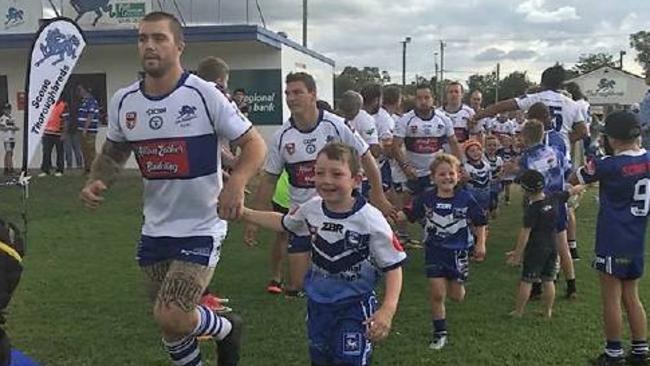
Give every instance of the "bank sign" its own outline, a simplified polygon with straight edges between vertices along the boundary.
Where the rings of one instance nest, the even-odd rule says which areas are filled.
[[[249,113],[248,118],[255,124],[280,124],[283,122],[282,111],[282,75],[280,70],[230,70],[229,88],[231,92],[242,87],[245,90],[247,103],[249,107]]]
[[[75,20],[82,28],[87,29],[133,28],[137,26],[139,20],[151,11],[150,1],[144,0],[63,0],[63,12],[65,16]]]

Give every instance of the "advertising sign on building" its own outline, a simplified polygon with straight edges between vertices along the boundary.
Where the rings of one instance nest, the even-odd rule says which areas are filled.
[[[282,80],[281,71],[279,70],[231,70],[230,74],[229,85],[231,92],[237,89],[244,89],[246,94],[245,98],[249,108],[248,118],[255,124],[280,124],[283,122],[282,109]]]
[[[2,18],[2,22],[0,25],[0,33],[30,33],[35,31],[38,27],[38,21],[42,16],[42,12],[43,10],[40,1],[8,0],[0,0],[0,14]]]
[[[151,11],[151,2],[148,0],[62,0],[63,15],[75,20],[83,29],[101,29],[124,28],[135,28],[142,17]]]

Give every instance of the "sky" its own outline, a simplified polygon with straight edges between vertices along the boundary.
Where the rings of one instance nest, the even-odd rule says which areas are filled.
[[[624,69],[638,74],[642,73],[641,67],[634,61],[635,53],[629,46],[629,34],[644,29],[642,21],[650,11],[650,0],[526,0],[520,1],[506,0],[308,0],[308,47],[335,60],[337,73],[349,65],[358,67],[375,66],[388,71],[396,83],[401,80],[402,58],[402,42],[408,35],[412,40],[407,46],[407,82],[417,75],[432,77],[440,40],[445,42],[445,78],[464,81],[470,74],[491,72],[500,62],[503,77],[513,71],[527,71],[532,81],[538,81],[542,70],[558,61],[570,68],[581,54],[604,52],[613,53],[618,61],[619,50],[627,51],[624,57]],[[298,42],[302,41],[302,0],[257,0],[269,30],[286,32],[290,38]],[[220,21],[226,23],[246,22],[246,0],[211,0],[212,6],[221,8]],[[249,0],[249,23],[260,23],[255,0]]]

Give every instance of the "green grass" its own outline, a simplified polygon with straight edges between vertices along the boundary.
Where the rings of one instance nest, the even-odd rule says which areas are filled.
[[[29,244],[23,279],[10,307],[8,328],[15,346],[46,366],[73,365],[169,365],[142,289],[142,277],[133,258],[141,220],[141,184],[138,177],[128,176],[119,181],[107,195],[104,207],[95,212],[85,211],[77,197],[84,180],[79,177],[47,178],[35,180],[31,187]],[[602,343],[599,296],[596,273],[589,268],[588,258],[577,263],[579,299],[573,303],[558,297],[554,320],[545,321],[532,314],[539,304],[530,304],[524,319],[509,319],[507,313],[512,309],[519,270],[505,266],[503,253],[513,245],[520,223],[520,209],[518,203],[504,208],[501,217],[491,225],[487,262],[471,266],[466,303],[448,305],[450,344],[439,353],[427,349],[431,327],[427,282],[423,275],[423,251],[409,251],[410,260],[405,269],[403,293],[391,335],[387,341],[377,345],[374,357],[374,365],[580,365],[599,352]],[[308,365],[304,302],[266,294],[264,288],[268,278],[267,251],[274,234],[265,232],[260,236],[261,246],[252,249],[246,248],[241,241],[241,224],[232,224],[212,285],[221,294],[232,299],[231,305],[244,316],[248,324],[241,365]],[[589,257],[594,236],[596,205],[593,190],[585,195],[579,213],[579,243],[584,257]],[[16,216],[19,191],[3,187],[0,191],[0,216]],[[204,344],[203,353],[207,364],[215,364],[212,344]],[[650,287],[643,281],[641,288],[642,298],[648,298]],[[564,281],[559,281],[558,296],[564,292]]]

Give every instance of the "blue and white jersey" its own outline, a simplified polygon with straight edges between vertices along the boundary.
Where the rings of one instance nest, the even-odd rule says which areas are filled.
[[[143,177],[144,185],[144,224],[142,230],[143,235],[158,237],[162,236],[182,237],[225,234],[227,226],[217,215],[217,201],[222,185],[219,139],[233,141],[245,134],[252,126],[214,85],[188,73],[184,73],[173,91],[166,95],[154,97],[145,95],[141,81],[116,92],[111,101],[108,113],[109,122],[107,139],[116,142],[128,142],[131,146]]]
[[[547,106],[553,120],[553,125],[558,133],[559,132],[566,146],[567,159],[570,159],[570,148],[571,146],[569,136],[573,129],[575,124],[581,122],[585,122],[585,115],[580,106],[575,101],[556,91],[552,90],[545,90],[540,92],[526,95],[516,98],[515,100],[520,109],[526,111],[534,104],[541,102]]]
[[[498,117],[493,120],[490,130],[492,134],[498,136],[502,135],[513,136],[515,133],[515,123],[511,120],[506,119],[504,118]]]
[[[416,114],[414,109],[401,117],[396,123],[394,136],[403,139],[406,152],[406,159],[416,170],[417,177],[424,177],[430,174],[429,166],[434,159],[437,153],[443,152],[443,148],[449,137],[454,136],[454,128],[451,120],[442,113],[436,110],[432,111],[430,119],[424,119]]]
[[[466,184],[466,187],[471,190],[487,190],[490,188],[491,174],[491,167],[490,163],[484,160],[481,160],[477,162],[465,162],[463,167],[469,178]]]
[[[464,189],[458,189],[453,198],[444,198],[437,196],[436,188],[424,192],[415,198],[411,207],[404,210],[410,221],[422,222],[424,227],[424,241],[427,246],[437,246],[452,249],[469,249],[473,244],[473,238],[470,224],[477,226],[487,225],[487,218],[482,208],[470,192]]]
[[[544,191],[547,193],[559,192],[564,190],[564,175],[568,166],[568,162],[563,154],[556,149],[542,144],[538,144],[524,150],[519,163],[521,171],[529,169],[536,170],[545,176],[545,186]]]
[[[470,107],[462,103],[460,107],[455,111],[449,111],[444,107],[438,108],[439,112],[447,116],[452,122],[455,134],[458,142],[462,143],[469,139],[471,133],[479,133],[480,131],[477,125],[471,132],[468,125],[470,120],[474,117],[475,111]]]
[[[504,164],[503,160],[500,156],[496,155],[492,159],[487,155],[483,158],[487,161],[490,166],[490,185],[493,190],[499,190],[500,186],[499,182],[501,173],[503,169],[503,164]]]
[[[566,146],[562,137],[557,131],[553,130],[549,130],[544,133],[543,143],[548,146],[553,147],[563,155],[568,157],[567,153]]]
[[[388,223],[379,210],[367,203],[359,194],[351,211],[344,213],[339,213],[328,210],[321,197],[315,197],[283,217],[282,222],[287,231],[298,236],[311,236],[312,248],[311,267],[305,278],[304,288],[308,297],[317,303],[333,303],[367,294],[373,291],[382,273],[400,267],[406,259],[406,255]]]
[[[392,141],[393,136],[395,127],[395,119],[382,107],[380,107],[377,113],[372,115],[374,119],[377,130],[378,138],[380,143]],[[381,164],[387,160],[383,154],[376,159]]]
[[[379,139],[377,129],[374,118],[364,110],[362,108],[353,119],[349,121],[350,128],[351,126],[355,132],[357,132],[368,145],[374,145],[379,144]]]
[[[625,151],[613,156],[608,156],[598,159],[589,161],[586,165],[578,169],[577,176],[582,184],[599,181],[599,198],[600,204],[597,223],[595,253],[600,256],[609,256],[625,258],[644,257],[644,245],[648,214],[650,210],[650,154],[644,149],[637,151]]]
[[[502,160],[504,165],[507,164],[514,163],[519,156],[518,152],[514,150],[511,146],[507,147],[503,147],[498,150],[497,154]],[[501,179],[503,181],[511,181],[516,178],[516,174],[509,173],[511,174],[502,174]]]
[[[301,131],[291,118],[275,133],[268,151],[264,170],[268,173],[279,176],[285,168],[289,177],[289,190],[292,207],[306,202],[317,195],[314,182],[315,170],[315,164],[318,152],[329,142],[339,142],[350,146],[357,150],[360,156],[366,153],[369,148],[367,143],[345,123],[343,118],[323,110],[319,110],[318,122],[310,131]]]
[[[100,113],[100,109],[99,105],[97,101],[94,97],[90,96],[89,97],[83,98],[78,109],[77,114],[77,119],[78,123],[77,127],[81,130],[83,130],[87,121],[90,120],[88,129],[88,133],[97,133],[99,122]]]

